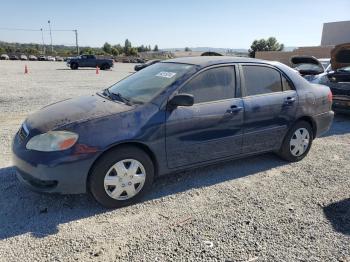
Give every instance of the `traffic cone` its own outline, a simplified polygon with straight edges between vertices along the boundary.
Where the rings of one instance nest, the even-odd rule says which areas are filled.
[[[24,74],[28,74],[28,68],[26,64],[25,63],[25,67]]]
[[[99,74],[99,68],[100,67],[96,66],[96,74]]]

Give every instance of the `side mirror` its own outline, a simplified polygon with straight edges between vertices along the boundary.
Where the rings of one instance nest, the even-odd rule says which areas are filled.
[[[192,106],[194,103],[194,99],[193,95],[182,93],[183,94],[178,94],[173,97],[169,102],[169,105],[174,108],[180,106]]]

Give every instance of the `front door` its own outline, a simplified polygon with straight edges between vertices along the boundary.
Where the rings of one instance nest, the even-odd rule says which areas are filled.
[[[243,81],[242,88],[245,113],[243,146],[242,153],[252,153],[275,150],[279,148],[286,133],[290,125],[295,119],[295,115],[298,102],[298,97],[296,92],[291,84],[283,74],[273,67],[258,65],[242,65]]]
[[[179,107],[167,112],[166,131],[166,145],[167,159],[169,168],[175,168],[188,165],[232,156],[240,153],[242,145],[242,129],[244,108],[242,98],[235,98],[236,79],[234,66],[224,66],[211,68],[201,72],[180,88],[179,93],[193,94],[195,103],[190,107]]]

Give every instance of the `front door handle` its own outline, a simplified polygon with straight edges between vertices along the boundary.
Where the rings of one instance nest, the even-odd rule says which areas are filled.
[[[284,101],[284,105],[289,105],[293,104],[296,100],[296,98],[294,97],[287,97]]]
[[[230,109],[227,110],[227,113],[233,113],[241,111],[241,110],[244,108],[236,105],[232,105],[230,108]]]

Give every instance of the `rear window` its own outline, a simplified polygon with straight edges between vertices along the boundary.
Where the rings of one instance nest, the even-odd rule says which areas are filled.
[[[283,90],[280,72],[272,68],[261,66],[248,66],[243,66],[243,70],[245,85],[245,90],[246,96],[258,95],[276,92],[280,92]],[[288,88],[288,86],[285,87]]]

